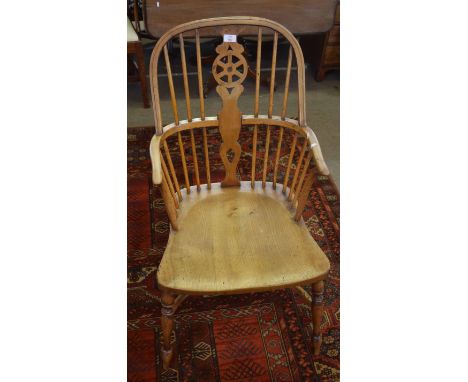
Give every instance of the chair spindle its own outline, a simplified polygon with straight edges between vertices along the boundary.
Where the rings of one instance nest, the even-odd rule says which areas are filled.
[[[203,140],[204,150],[205,160],[206,172],[207,188],[211,190],[211,177],[210,168],[209,155],[207,139],[207,128],[203,126]]]
[[[263,167],[262,184],[262,188],[266,188],[266,179],[268,164],[269,151],[270,139],[271,132],[271,128],[268,124],[267,128],[267,132],[265,145],[264,162]]]
[[[252,167],[251,184],[252,190],[255,186],[255,182],[256,164],[256,158],[257,144],[257,140],[258,130],[257,125],[254,125],[253,136],[253,140],[252,145],[253,149],[252,154]]]
[[[165,139],[163,143],[165,154],[166,154],[166,158],[168,162],[170,171],[174,182],[179,199],[179,201],[182,201],[182,197],[180,189],[180,187],[176,174],[171,157],[167,142]]]
[[[297,162],[295,171],[294,175],[289,192],[288,196],[288,200],[291,200],[293,191],[295,187],[298,177],[302,164],[303,159],[307,146],[307,140],[305,137],[304,140],[302,144],[302,149],[301,149],[299,158]]]
[[[277,178],[277,174],[280,156],[282,144],[282,140],[284,131],[284,127],[280,127],[278,141],[277,145],[275,161],[273,179],[273,189],[276,189]]]
[[[179,125],[179,118],[176,99],[173,81],[171,68],[167,45],[165,45],[164,48],[164,52],[166,67],[167,72],[168,76],[169,89],[170,93],[172,107],[174,115],[174,121],[176,125]]]
[[[169,172],[163,156],[161,152],[161,161],[163,173],[167,180],[168,185],[175,204],[177,209],[179,208],[179,204],[177,199],[176,194],[174,187],[170,178]]]
[[[302,213],[306,205],[310,191],[311,191],[314,180],[314,172],[310,171],[305,180],[303,189],[300,194],[298,198],[298,204],[296,210],[295,216],[295,220],[298,221],[301,219]]]
[[[285,193],[288,185],[290,172],[293,159],[297,142],[297,133],[294,133],[294,136],[289,155],[287,167],[284,179],[282,192]]]
[[[174,200],[170,195],[170,191],[168,186],[168,182],[165,176],[163,176],[162,187],[162,194],[169,220],[171,225],[174,230],[178,230],[177,221],[177,214],[175,205]]]
[[[287,108],[287,104],[289,92],[290,76],[291,72],[292,60],[292,46],[290,46],[289,50],[287,68],[285,83],[285,88],[284,93],[282,110],[281,117],[284,120],[286,116]]]
[[[260,87],[261,63],[261,59],[262,37],[262,30],[260,26],[258,30],[257,46],[257,50],[256,71],[256,87],[255,94],[254,115],[256,117],[258,117],[259,111],[259,93]]]
[[[275,80],[276,64],[277,50],[278,34],[276,31],[274,34],[273,52],[272,55],[272,64],[271,69],[270,86],[269,103],[268,112],[268,118],[272,117],[273,106],[274,90]],[[268,164],[269,148],[270,140],[271,128],[268,124],[267,129],[267,133],[265,147],[264,163],[263,172],[262,183],[262,187],[265,188],[266,184],[266,177]]]
[[[198,159],[197,155],[195,139],[194,134],[194,130],[192,129],[191,128],[190,132],[192,151],[194,165],[195,177],[196,184],[197,186],[197,190],[200,190],[201,186],[200,185],[200,181],[198,163]]]
[[[183,147],[183,142],[181,132],[178,132],[178,140],[181,158],[183,168],[184,176],[186,187],[187,194],[190,194],[190,183],[188,174],[184,145]]]
[[[200,42],[199,31],[200,30],[196,29],[196,53],[197,61],[198,83],[199,96],[200,108],[200,114],[201,120],[205,119],[204,101],[203,84],[202,68],[201,59],[201,53]]]
[[[277,56],[278,34],[276,31],[274,34],[273,50],[272,57],[271,75],[270,80],[269,108],[268,109],[268,118],[272,117],[273,106],[274,92],[275,84],[276,62]]]
[[[293,205],[295,204],[301,191],[305,176],[309,167],[312,157],[313,153],[312,150],[309,150],[306,159],[299,181],[294,191]]]
[[[188,78],[187,71],[184,42],[183,35],[183,33],[179,34],[179,40],[181,59],[183,78],[184,87],[184,91],[186,102],[187,115],[187,119],[190,123],[192,121],[192,117],[190,97]]]
[[[292,46],[290,46],[289,50],[287,68],[285,84],[285,88],[283,100],[283,105],[282,110],[281,117],[284,121],[286,114],[287,108],[287,104],[289,92],[289,87],[291,70],[292,62]],[[276,155],[274,173],[273,185],[273,189],[276,189],[277,173],[282,144],[282,140],[284,131],[284,127],[281,127],[280,129],[277,148]]]

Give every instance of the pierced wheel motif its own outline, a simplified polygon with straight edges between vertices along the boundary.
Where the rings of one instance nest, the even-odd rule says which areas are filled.
[[[217,83],[222,86],[226,86],[227,88],[231,88],[243,82],[247,75],[248,69],[246,60],[242,54],[244,48],[239,43],[223,43],[217,47],[218,56],[216,58],[213,63],[212,70],[213,75]]]

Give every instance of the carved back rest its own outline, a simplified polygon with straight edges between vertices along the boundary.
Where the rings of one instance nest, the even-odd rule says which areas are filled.
[[[178,145],[186,193],[191,193],[191,185],[200,191],[202,172],[198,163],[203,157],[206,186],[211,188],[210,152],[208,145],[208,129],[217,128],[221,137],[219,152],[225,171],[221,186],[239,186],[241,178],[238,167],[241,154],[241,147],[238,141],[241,128],[248,127],[252,130],[251,168],[249,179],[253,189],[256,184],[257,152],[259,129],[266,129],[261,177],[261,184],[264,189],[270,177],[271,187],[276,188],[277,183],[282,182],[282,190],[297,209],[296,219],[299,219],[313,181],[313,165],[326,175],[328,171],[321,155],[320,148],[313,132],[306,124],[305,103],[304,59],[298,41],[287,29],[275,22],[262,18],[237,16],[200,20],[180,25],[170,30],[159,39],[152,53],[150,67],[151,88],[156,131],[153,145],[161,149],[161,158],[163,195],[171,222],[175,226],[175,212],[183,195],[168,143],[171,137],[177,138],[174,144]],[[217,46],[211,74],[218,84],[216,90],[222,101],[222,107],[216,117],[205,116],[200,40],[201,30],[204,34],[252,35],[257,37],[256,78],[253,115],[243,115],[238,107],[238,99],[244,91],[243,82],[246,78],[248,69],[243,46],[237,42],[224,42]],[[259,102],[262,47],[263,35],[268,33],[273,35],[273,43],[268,106],[267,114],[260,114]],[[284,91],[280,116],[273,115],[278,40],[282,37],[289,45],[289,49]],[[184,37],[195,37],[199,107],[200,117],[193,117]],[[176,98],[175,83],[171,67],[168,46],[174,39],[178,40],[187,120],[181,120]],[[160,83],[166,75],[174,122],[163,126],[160,102]],[[286,118],[293,57],[297,68],[297,108],[294,112],[297,118]],[[283,175],[278,172],[279,161],[286,162],[285,156],[280,156],[287,144],[287,165]],[[271,145],[272,134],[276,137],[276,145]],[[203,151],[199,158],[197,147]],[[164,63],[166,73],[160,68]],[[192,159],[192,164],[188,163],[188,157]],[[194,133],[200,129],[202,134]],[[187,147],[190,152],[187,156]],[[174,215],[171,219],[171,210]]]

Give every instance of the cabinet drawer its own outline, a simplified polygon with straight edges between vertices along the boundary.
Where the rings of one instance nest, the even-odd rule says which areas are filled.
[[[324,64],[326,65],[330,65],[339,64],[340,60],[340,52],[339,46],[327,46],[325,50],[324,56]]]
[[[330,44],[334,44],[339,43],[340,39],[340,28],[339,26],[335,26],[330,30],[329,35],[328,43]]]

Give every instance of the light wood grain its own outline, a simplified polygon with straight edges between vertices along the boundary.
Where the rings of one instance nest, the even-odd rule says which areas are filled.
[[[178,141],[180,154],[182,163],[184,176],[186,187],[187,192],[190,193],[190,183],[188,173],[187,164],[185,154],[185,150],[182,139],[181,132],[179,132],[178,135]]]
[[[162,330],[163,343],[162,349],[162,353],[163,365],[164,369],[168,368],[170,363],[173,356],[173,349],[171,345],[171,337],[173,328],[174,320],[173,316],[175,309],[174,310],[175,297],[172,293],[162,292],[161,300],[162,308],[161,322]]]
[[[175,206],[177,208],[179,208],[178,198],[177,198],[175,190],[170,177],[168,169],[163,156],[161,156],[161,160],[163,172],[163,175],[165,178],[169,187],[170,192],[172,197],[173,197]]]
[[[170,171],[175,187],[177,193],[180,201],[182,200],[182,195],[181,193],[179,184],[175,170],[167,143],[168,142],[164,140],[163,145],[167,161],[168,161]]]
[[[222,142],[220,148],[220,155],[225,168],[225,179],[220,183],[224,186],[237,186],[240,184],[236,174],[241,152],[241,148],[238,140],[242,123],[242,115],[238,107],[238,100],[244,89],[241,83],[245,80],[247,73],[247,63],[243,55],[244,49],[242,45],[236,42],[224,42],[215,49],[218,54],[213,63],[212,69],[212,73],[215,79],[219,84],[216,89],[222,100],[223,104],[222,108],[218,115],[219,125],[219,130],[222,138]],[[232,154],[232,158],[227,157],[230,151]]]
[[[310,163],[313,155],[313,151],[309,150],[307,156],[303,169],[300,176],[299,181],[296,187],[293,191],[294,195],[293,201],[293,205],[295,204],[301,191],[303,184],[305,176],[309,168]]]
[[[195,181],[197,186],[197,189],[200,189],[199,166],[198,168],[198,158],[196,148],[196,143],[194,133],[194,129],[190,130],[191,143],[193,160],[194,164],[195,177]]]
[[[320,145],[316,136],[312,129],[306,126],[305,130],[306,130],[310,148],[312,149],[314,156],[314,160],[317,166],[318,170],[321,175],[329,175],[330,173],[322,154]]]
[[[249,182],[242,182],[240,188],[221,188],[219,183],[213,184],[210,192],[203,185],[201,190],[185,196],[180,208],[178,220],[180,230],[171,232],[165,253],[158,271],[158,279],[159,287],[173,292],[194,294],[225,293],[238,293],[255,290],[266,290],[310,283],[325,277],[329,269],[329,261],[318,245],[312,238],[303,222],[298,223],[294,221],[294,213],[284,195],[279,191],[273,190],[269,182],[264,190],[258,185],[253,191]]]
[[[174,195],[172,194],[171,196],[170,190],[168,185],[168,181],[166,177],[163,177],[162,188],[162,194],[168,216],[172,229],[176,230],[178,229],[177,216],[176,208],[174,200]]]
[[[154,184],[162,184],[162,193],[171,226],[169,240],[158,270],[158,283],[162,293],[163,368],[168,369],[173,352],[170,342],[174,312],[186,296],[192,294],[230,294],[295,287],[307,298],[307,294],[301,285],[313,284],[314,353],[320,349],[321,338],[317,323],[322,313],[319,294],[330,267],[328,259],[310,234],[302,218],[302,213],[309,199],[315,173],[329,174],[317,138],[306,122],[304,58],[298,42],[288,30],[276,22],[260,18],[239,16],[194,21],[173,28],[159,39],[151,55],[150,75],[156,134],[151,141],[150,148]],[[254,115],[242,114],[237,101],[243,93],[243,82],[249,72],[242,45],[236,42],[223,42],[215,49],[218,55],[213,62],[211,76],[218,85],[216,89],[223,102],[217,116],[206,116],[203,94],[202,63],[200,40],[202,29],[215,28],[219,33],[240,34],[252,27],[258,38]],[[273,50],[267,115],[259,114],[261,56],[262,52],[262,34],[273,34]],[[187,120],[180,120],[177,105],[167,43],[178,38],[180,45],[183,86],[187,110]],[[273,115],[277,45],[280,37],[290,43],[284,93],[280,115]],[[184,43],[184,38],[193,34],[195,38],[200,116],[193,119]],[[169,94],[175,120],[163,127],[159,97],[158,68],[163,55],[169,82]],[[208,129],[218,130],[220,134],[219,153],[224,165],[224,181],[211,184],[210,152],[208,144]],[[247,174],[237,168],[241,154],[241,147],[238,141],[241,128],[253,127],[252,170]],[[293,58],[297,65],[297,101],[298,117],[294,119],[286,117]],[[257,135],[267,128],[261,181],[256,181]],[[278,129],[278,136],[272,182],[268,170],[272,129]],[[177,138],[182,169],[175,169],[168,146],[169,137]],[[201,184],[197,152],[197,144],[203,145],[207,184]],[[284,144],[289,153],[283,185],[278,182],[278,169]],[[182,135],[190,134],[190,141],[194,174],[189,174],[191,155],[186,156]],[[176,173],[184,176],[185,188],[181,190]],[[296,156],[296,147],[300,145],[300,153]],[[311,168],[312,159],[317,166]],[[290,174],[294,169],[290,185]],[[289,138],[292,132],[292,144]]]
[[[154,135],[151,140],[150,145],[150,155],[152,166],[152,179],[154,185],[162,183],[162,169],[161,162],[160,141],[161,137]]]
[[[295,220],[298,221],[301,219],[303,210],[304,210],[314,181],[315,174],[311,171],[306,177],[303,187],[299,194],[298,199],[295,216]]]
[[[304,298],[310,303],[312,303],[312,298],[310,294],[302,287],[300,286],[296,286],[295,288],[302,296]]]
[[[172,75],[170,60],[168,52],[167,45],[165,45],[164,48],[164,54],[166,66],[167,75],[170,93],[172,109],[173,109],[174,119],[176,125],[178,124],[179,120],[177,104],[175,92]]]
[[[153,108],[157,135],[161,135],[163,128],[159,101],[158,66],[159,58],[162,51],[166,55],[168,42],[181,33],[200,31],[204,28],[217,27],[221,27],[220,31],[221,35],[228,31],[234,34],[241,34],[245,30],[245,26],[255,26],[255,33],[258,33],[258,27],[264,27],[276,32],[289,42],[294,52],[296,58],[297,70],[298,112],[298,120],[299,126],[304,127],[306,123],[305,96],[305,71],[303,54],[299,43],[290,31],[280,24],[274,21],[258,17],[244,16],[232,16],[230,17],[221,17],[194,21],[179,25],[169,30],[158,40],[151,56],[150,67],[150,78],[153,103],[156,106]],[[174,120],[178,125],[178,114]],[[168,78],[172,78],[172,74],[168,72]],[[169,85],[171,91],[171,79]],[[167,56],[166,65],[169,61]]]
[[[285,193],[289,182],[289,179],[291,167],[295,152],[295,150],[297,142],[298,135],[294,133],[293,141],[291,145],[290,152],[288,158],[287,168],[286,171],[283,183],[283,187],[282,192]]]
[[[199,94],[200,110],[200,114],[201,120],[205,119],[204,99],[203,88],[203,77],[202,72],[201,53],[200,40],[199,31],[200,30],[196,29],[196,46],[197,68],[198,86]]]
[[[313,283],[312,287],[313,291],[312,311],[313,333],[313,351],[314,355],[319,355],[322,341],[321,328],[321,324],[323,316],[323,307],[324,303],[323,299],[324,287],[324,281],[320,279],[320,281]]]
[[[185,53],[185,46],[184,44],[183,33],[179,34],[179,39],[181,59],[183,77],[184,87],[184,93],[186,101],[187,118],[189,122],[192,120],[192,116],[190,96],[189,85],[188,80],[186,60]]]
[[[299,175],[302,164],[303,159],[307,148],[306,142],[303,142],[302,148],[300,152],[300,155],[296,164],[296,167],[291,185],[288,197],[289,200],[291,200],[293,191],[295,189],[296,183],[297,180]]]
[[[256,117],[253,115],[246,115],[242,114],[242,118],[241,122],[243,126],[252,125],[259,125],[282,126],[286,127],[295,131],[303,137],[308,137],[308,128],[306,128],[299,126],[298,121],[290,118],[283,119],[279,116],[273,116],[269,119],[267,115],[260,115]],[[163,136],[166,137],[175,134],[175,133],[193,128],[206,127],[219,127],[219,121],[217,117],[209,116],[203,120],[200,118],[193,118],[191,122],[184,120],[180,120],[178,124],[170,123],[163,127]]]
[[[278,34],[276,31],[274,34],[273,46],[271,70],[270,85],[269,99],[268,116],[270,118],[272,117],[273,109],[274,94],[275,84],[276,66],[277,52],[278,38]]]
[[[270,144],[271,127],[268,124],[267,128],[267,132],[265,146],[264,160],[262,178],[262,188],[265,188],[266,184],[267,171],[268,167],[269,148]]]
[[[258,28],[257,45],[256,70],[256,81],[255,94],[254,113],[255,117],[258,117],[259,111],[259,95],[260,87],[261,65],[261,60],[262,38],[262,28],[260,27]]]
[[[276,151],[275,162],[274,168],[273,183],[273,188],[276,189],[277,178],[277,174],[280,156],[284,131],[284,127],[280,127],[279,134]]]
[[[253,131],[252,153],[251,178],[251,187],[253,188],[255,187],[256,167],[256,162],[257,142],[258,130],[257,125],[255,125]]]
[[[292,47],[289,48],[288,59],[286,75],[284,92],[282,110],[281,117],[283,120],[286,116],[287,108],[287,104],[289,93],[289,88],[291,71],[292,63],[292,56],[293,54]]]
[[[209,153],[207,139],[207,134],[206,127],[203,127],[203,141],[205,160],[207,186],[209,190],[211,187],[211,173],[210,168]]]

